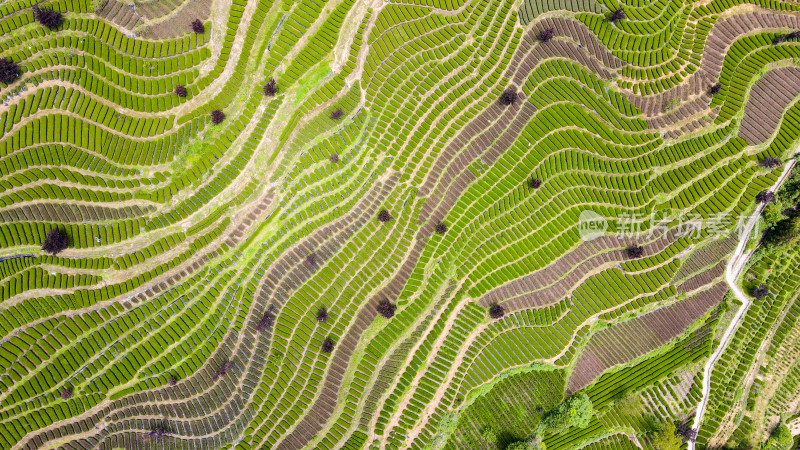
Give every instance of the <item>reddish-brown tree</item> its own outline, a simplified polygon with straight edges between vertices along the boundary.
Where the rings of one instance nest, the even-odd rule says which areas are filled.
[[[196,20],[192,21],[191,26],[193,32],[199,34],[203,34],[205,31],[205,27],[203,23],[200,19],[194,19]]]
[[[40,24],[52,30],[58,29],[63,24],[63,17],[61,13],[49,7],[41,7],[37,5],[33,6],[34,17]]]
[[[55,228],[50,230],[46,236],[41,248],[46,252],[55,255],[59,253],[68,247],[68,237],[65,231],[59,228]]]
[[[393,317],[395,313],[396,309],[396,305],[387,299],[382,299],[377,306],[377,312],[382,316],[388,319]]]
[[[264,95],[271,97],[276,95],[277,94],[279,90],[275,79],[271,78],[265,85],[263,89]]]
[[[211,120],[214,125],[219,124],[223,122],[226,116],[221,110],[213,110],[211,113]]]
[[[0,82],[6,84],[10,84],[17,80],[22,72],[18,64],[9,58],[0,58]]]
[[[330,337],[326,337],[321,346],[321,351],[324,353],[328,354],[332,353],[332,352],[334,348],[334,342]]]
[[[497,303],[492,303],[489,307],[489,316],[493,319],[498,319],[503,317],[505,313],[503,307]]]

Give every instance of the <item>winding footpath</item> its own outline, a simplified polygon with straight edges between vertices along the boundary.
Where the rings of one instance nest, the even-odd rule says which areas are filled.
[[[742,304],[722,337],[719,345],[707,362],[704,368],[703,385],[703,394],[697,408],[692,428],[699,431],[702,420],[710,395],[710,383],[711,375],[714,365],[720,357],[752,302],[749,296],[742,291],[737,282],[743,268],[753,251],[751,250],[745,253],[745,248],[765,206],[763,203],[759,203],[741,233],[739,242],[726,267],[726,282],[736,297]],[[796,161],[791,159],[786,165],[782,173],[770,190],[774,192],[781,186],[788,177]],[[695,450],[695,440],[689,440],[688,450]]]

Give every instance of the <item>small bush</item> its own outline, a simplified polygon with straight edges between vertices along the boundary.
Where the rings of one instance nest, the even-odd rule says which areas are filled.
[[[344,113],[341,108],[338,108],[332,112],[330,116],[330,118],[334,120],[338,120],[342,118],[344,115]]]
[[[177,85],[174,91],[176,95],[183,98],[187,97],[188,93],[187,88],[182,85]]]
[[[193,32],[199,34],[204,34],[205,30],[205,27],[203,23],[200,19],[194,19],[196,20],[192,21],[191,26]]]
[[[775,200],[775,196],[774,192],[771,191],[763,190],[756,195],[756,201],[760,203],[765,203],[763,204],[771,203]]]
[[[58,29],[63,24],[63,17],[61,13],[49,7],[40,7],[37,5],[33,6],[34,17],[40,24],[52,30]]]
[[[538,42],[539,41],[543,43],[546,43],[552,40],[555,35],[555,29],[551,27],[540,31],[537,35]]]
[[[528,180],[528,187],[532,189],[537,189],[541,187],[542,181],[538,178],[532,178]]]
[[[328,317],[328,312],[326,308],[325,307],[321,307],[317,312],[316,316],[316,320],[320,323],[324,323],[327,321]]]
[[[212,123],[216,125],[222,123],[226,117],[224,113],[220,110],[213,110],[211,113],[211,119]]]
[[[755,299],[759,300],[769,295],[769,289],[766,285],[762,284],[752,289],[751,294]]]
[[[717,83],[713,85],[708,89],[708,94],[712,96],[713,96],[721,92],[722,87],[721,83]]]
[[[639,258],[642,257],[644,252],[642,247],[634,244],[626,248],[625,253],[628,258],[633,259]]]
[[[332,353],[332,352],[334,348],[334,341],[329,337],[327,337],[323,342],[321,346],[321,351],[324,353],[328,354]]]
[[[56,255],[68,247],[68,237],[65,231],[59,228],[55,228],[50,230],[46,236],[41,248],[44,251],[53,255]]]
[[[389,212],[385,209],[383,209],[379,212],[378,217],[378,221],[382,223],[390,222],[393,218]]]
[[[519,96],[517,92],[512,88],[507,88],[501,95],[500,99],[500,103],[505,106],[509,106],[514,105],[517,101]]]
[[[264,95],[271,97],[277,95],[277,94],[279,90],[275,79],[271,78],[265,85],[263,89]]]
[[[17,80],[22,72],[18,64],[12,60],[8,58],[0,58],[0,82],[6,84],[10,84]]]
[[[505,313],[503,307],[497,303],[492,303],[489,307],[489,316],[493,319],[498,319],[503,317]]]
[[[435,232],[438,234],[442,235],[446,233],[448,229],[448,228],[443,222],[439,222],[436,226],[435,228]]]
[[[608,21],[611,23],[615,23],[625,19],[626,18],[626,14],[623,8],[620,7],[610,13],[608,17]]]
[[[388,319],[392,318],[394,316],[396,309],[396,305],[395,305],[387,299],[383,299],[378,303],[377,308],[377,312],[382,316]]]

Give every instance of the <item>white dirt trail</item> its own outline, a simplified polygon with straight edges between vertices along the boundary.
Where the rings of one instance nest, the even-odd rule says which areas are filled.
[[[745,248],[765,206],[763,203],[759,203],[741,233],[739,242],[726,267],[726,281],[735,296],[742,304],[722,337],[719,345],[707,362],[704,368],[703,385],[703,394],[697,408],[692,428],[699,431],[702,420],[710,395],[710,383],[711,373],[715,364],[722,354],[752,302],[749,296],[744,293],[738,285],[737,281],[745,264],[754,250],[745,253]],[[795,164],[795,160],[791,160],[786,165],[782,173],[770,190],[776,191],[788,177]],[[695,450],[695,441],[689,440],[688,450]]]

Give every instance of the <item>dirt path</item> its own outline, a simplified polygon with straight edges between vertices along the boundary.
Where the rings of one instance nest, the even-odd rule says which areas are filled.
[[[703,387],[703,394],[696,411],[693,428],[698,431],[708,403],[711,388],[710,383],[711,375],[714,365],[721,356],[752,302],[749,297],[738,287],[737,281],[745,264],[752,254],[753,250],[745,252],[745,248],[765,206],[763,203],[759,203],[747,223],[742,233],[738,244],[726,267],[726,281],[736,298],[742,302],[741,306],[723,335],[718,347],[708,360],[704,368]],[[772,187],[772,191],[776,191],[788,177],[796,162],[792,159],[785,167],[781,175]],[[695,442],[690,439],[688,449],[695,450]]]

